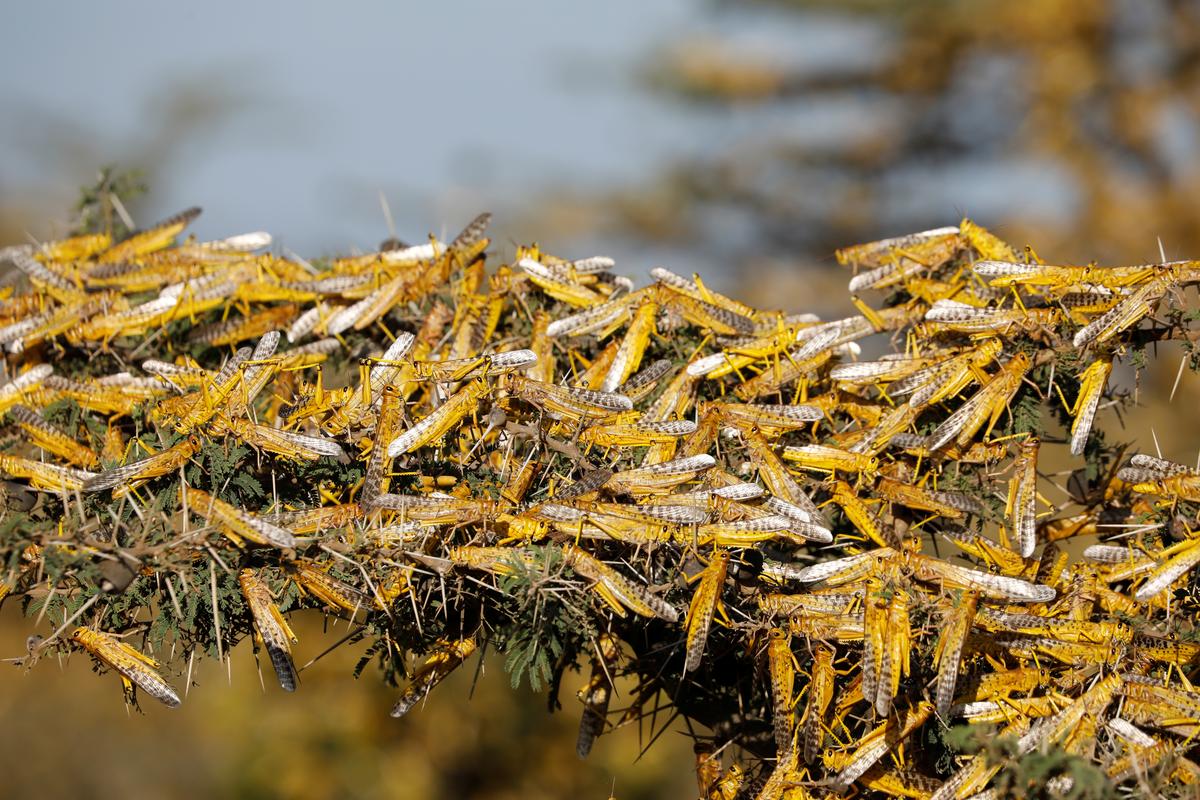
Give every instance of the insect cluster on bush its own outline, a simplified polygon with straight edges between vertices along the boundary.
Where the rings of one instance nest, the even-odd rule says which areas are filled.
[[[0,594],[23,603],[44,631],[23,661],[78,647],[152,697],[177,706],[178,667],[163,654],[225,656],[242,636],[260,642],[284,690],[303,687],[292,648],[321,649],[295,638],[288,614],[313,607],[351,622],[344,646],[360,646],[389,681],[405,681],[392,715],[412,712],[450,672],[489,647],[505,652],[512,678],[557,693],[566,670],[586,669],[578,753],[614,726],[686,719],[697,742],[697,777],[703,798],[834,796],[850,792],[962,799],[1000,785],[1037,754],[1060,753],[1046,787],[1066,793],[1085,775],[1162,792],[1200,779],[1193,743],[1200,729],[1192,571],[1200,561],[1200,472],[1152,455],[1123,453],[1094,428],[1105,406],[1128,401],[1108,384],[1115,360],[1138,358],[1153,341],[1193,340],[1185,287],[1200,280],[1196,262],[1120,267],[1052,267],[970,223],[840,250],[858,315],[831,321],[751,307],[662,268],[640,289],[603,257],[563,260],[528,246],[492,269],[483,214],[456,237],[313,264],[269,253],[265,233],[204,243],[181,237],[196,208],[117,241],[101,230],[1,253],[17,268],[0,295],[0,344],[6,351],[0,410],[7,414],[0,468],[7,475]],[[1010,745],[955,753],[946,727],[962,723]],[[1038,466],[1054,450],[1080,467],[1069,494]],[[1094,542],[1072,558],[1065,542],[1083,536]]]

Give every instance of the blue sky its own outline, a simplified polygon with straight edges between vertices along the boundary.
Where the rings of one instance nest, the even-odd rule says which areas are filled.
[[[164,164],[146,204],[157,214],[198,203],[206,209],[195,230],[203,237],[256,227],[272,230],[285,245],[306,253],[372,246],[386,233],[377,192],[387,193],[401,236],[416,238],[456,224],[481,209],[518,205],[547,184],[601,185],[633,180],[658,158],[677,150],[688,129],[687,113],[635,87],[637,63],[697,13],[690,0],[645,3],[627,0],[600,3],[494,2],[329,4],[313,2],[244,4],[224,0],[175,4],[121,2],[5,4],[0,19],[8,35],[0,57],[0,170],[0,203],[60,208],[101,162],[153,156]],[[207,109],[191,137],[162,137],[163,122]],[[186,91],[218,92],[208,100]]]

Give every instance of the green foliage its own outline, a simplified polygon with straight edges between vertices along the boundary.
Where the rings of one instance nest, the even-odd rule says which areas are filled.
[[[497,582],[498,591],[508,600],[505,605],[509,618],[498,633],[506,654],[505,666],[514,688],[518,687],[524,677],[535,692],[541,690],[553,677],[554,667],[565,653],[578,651],[579,642],[587,637],[593,628],[577,597],[564,596],[558,578],[563,569],[561,549],[547,547],[535,549],[536,556],[528,561],[514,557],[507,560],[506,565],[511,572],[500,577]]]
[[[124,224],[115,208],[114,197],[123,204],[127,204],[146,193],[147,187],[139,171],[122,172],[112,165],[101,168],[95,182],[80,189],[79,197],[74,207],[78,220],[74,233],[78,234],[110,232],[115,238],[121,238],[131,232]]]
[[[1065,800],[1111,800],[1118,795],[1104,772],[1088,761],[1059,747],[1038,748],[1022,753],[1016,736],[995,736],[995,730],[987,726],[957,726],[946,731],[944,741],[952,749],[974,756],[983,756],[989,763],[999,766],[1000,770],[992,784],[997,797],[1018,800],[1025,798]]]
[[[1028,433],[1032,434],[1038,432],[1042,429],[1041,421],[1043,406],[1043,400],[1026,385],[1010,405],[1011,421],[1007,432],[1014,434]]]
[[[200,452],[186,472],[189,485],[208,491],[231,503],[248,507],[259,507],[261,499],[267,495],[261,484],[250,471],[241,469],[251,452],[249,446],[226,439],[202,442]]]
[[[42,416],[50,423],[68,431],[72,431],[77,427],[82,415],[82,410],[78,403],[72,398],[62,398],[51,403],[42,411]]]

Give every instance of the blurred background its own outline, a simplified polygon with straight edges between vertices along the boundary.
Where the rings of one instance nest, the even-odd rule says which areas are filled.
[[[1055,263],[1141,263],[1200,254],[1200,3],[1177,0],[839,0],[534,2],[358,3],[351,9],[309,2],[251,5],[222,0],[171,6],[124,1],[101,4],[4,4],[0,20],[8,33],[0,61],[0,246],[64,231],[77,190],[106,165],[139,170],[151,191],[129,204],[135,220],[146,224],[195,203],[206,210],[193,229],[203,239],[269,229],[280,246],[310,257],[370,249],[391,234],[382,196],[403,240],[453,234],[478,211],[492,210],[497,251],[535,240],[561,256],[612,255],[625,273],[642,276],[654,265],[694,273],[750,302],[829,315],[848,313],[844,275],[832,261],[837,246],[956,222],[965,214]],[[581,768],[573,752],[576,675],[563,690],[564,713],[546,717],[544,698],[511,692],[500,666],[490,664],[468,701],[473,675],[458,676],[427,708],[398,724],[385,716],[393,695],[369,674],[355,683],[348,675],[356,653],[339,651],[304,673],[304,689],[291,699],[261,689],[249,648],[235,651],[229,677],[214,663],[196,669],[197,688],[180,711],[127,716],[115,677],[91,677],[85,659],[0,672],[1,769],[8,792],[49,796],[560,797],[680,797],[689,794],[691,749],[670,733],[641,761],[636,729],[606,738]],[[1129,389],[1160,400],[1127,435],[1149,445],[1151,427],[1165,425],[1178,355],[1169,351]],[[0,656],[21,654],[28,625],[11,602],[0,613]],[[1191,423],[1171,426],[1163,455],[1193,461],[1200,434]],[[301,631],[309,657],[334,638],[315,617]],[[1194,408],[1200,393],[1190,372],[1180,384],[1172,410]]]

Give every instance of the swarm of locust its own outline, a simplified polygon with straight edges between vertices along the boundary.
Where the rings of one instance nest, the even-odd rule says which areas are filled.
[[[848,248],[837,255],[855,271],[849,288],[859,315],[832,321],[753,308],[661,268],[639,289],[602,256],[569,261],[521,247],[510,263],[487,266],[486,214],[456,237],[313,264],[268,253],[265,233],[202,243],[182,236],[196,209],[117,241],[102,232],[2,251],[14,268],[0,301],[0,343],[6,354],[0,408],[6,415],[0,469],[9,476],[0,593],[24,603],[46,636],[32,639],[24,664],[75,646],[121,676],[131,702],[137,688],[173,707],[180,697],[148,651],[217,653],[253,633],[286,691],[299,687],[289,611],[308,606],[349,619],[388,673],[409,672],[392,714],[408,714],[449,674],[489,645],[516,655],[556,691],[565,669],[585,668],[578,754],[612,726],[650,721],[668,705],[691,722],[702,798],[868,795],[961,798],[985,794],[1001,772],[1052,748],[1130,791],[1195,791],[1200,695],[1190,686],[1200,657],[1189,590],[1200,547],[1192,528],[1200,498],[1200,472],[1154,456],[1118,452],[1091,430],[1099,410],[1124,398],[1108,384],[1115,360],[1141,358],[1147,342],[1189,338],[1185,287],[1200,280],[1200,263],[1178,262],[1129,267],[1049,266],[971,223]],[[946,751],[945,728],[965,723],[1008,741],[1008,757]],[[1038,467],[1050,449],[1078,463],[1066,490]],[[1079,770],[1049,777],[1047,790],[1071,792]],[[1073,560],[1063,543],[1079,536],[1089,545]]]

